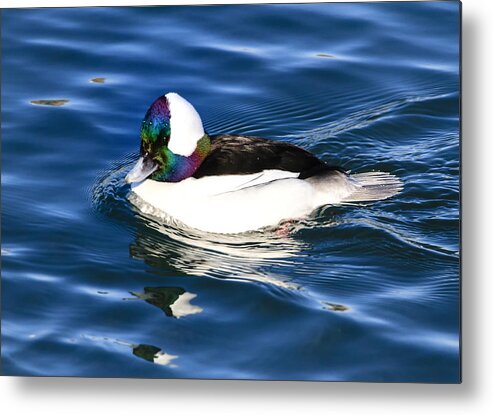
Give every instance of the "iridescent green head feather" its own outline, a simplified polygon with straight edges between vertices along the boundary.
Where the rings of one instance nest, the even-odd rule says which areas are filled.
[[[137,182],[148,178],[159,181],[177,182],[192,176],[210,151],[210,139],[203,129],[202,123],[199,115],[190,103],[177,94],[169,93],[156,99],[147,111],[141,126],[140,139],[141,137],[140,157],[134,168],[126,177],[127,183]]]

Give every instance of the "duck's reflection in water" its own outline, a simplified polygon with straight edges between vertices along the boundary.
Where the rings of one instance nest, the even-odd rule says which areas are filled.
[[[166,366],[174,367],[169,363],[173,360],[179,357],[164,352],[159,348],[155,346],[143,344],[132,345],[133,353],[134,355],[150,362]]]
[[[150,304],[159,308],[169,317],[179,318],[190,315],[200,313],[204,310],[196,305],[189,303],[198,295],[186,291],[180,287],[144,287],[144,292],[131,292],[131,294],[140,299],[145,301]]]
[[[292,282],[289,277],[285,277],[287,268],[300,265],[299,259],[309,251],[305,244],[288,235],[281,236],[274,231],[255,232],[231,235],[207,233],[176,225],[168,218],[160,218],[159,222],[152,216],[139,216],[143,219],[137,223],[135,242],[130,246],[130,253],[132,257],[143,260],[149,265],[157,269],[167,269],[171,268],[187,275],[206,276],[217,278],[253,281],[269,284],[288,289],[299,289],[298,285]]]
[[[132,354],[146,361],[176,369],[177,366],[171,362],[179,357],[179,356],[167,353],[160,348],[152,345],[144,344],[136,344],[121,340],[108,337],[88,335],[82,335],[83,338],[99,343],[110,343],[114,345],[124,346],[132,349]]]

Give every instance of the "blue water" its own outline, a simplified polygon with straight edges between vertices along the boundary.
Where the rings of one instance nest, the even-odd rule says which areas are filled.
[[[459,329],[459,3],[454,2],[366,3],[197,7],[48,9],[2,10],[2,235],[2,370],[5,375],[260,379],[456,382],[460,379]],[[343,207],[326,207],[292,226],[286,236],[270,231],[231,236],[186,232],[141,215],[129,202],[123,178],[138,154],[140,121],[155,97],[169,91],[179,92],[196,106],[209,132],[257,135],[290,142],[308,149],[329,163],[356,172],[376,170],[392,172],[406,183],[402,193],[387,201]]]

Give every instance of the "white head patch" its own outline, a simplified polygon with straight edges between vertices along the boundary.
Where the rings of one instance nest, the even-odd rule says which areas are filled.
[[[168,147],[173,153],[184,156],[189,156],[195,151],[197,143],[205,134],[200,116],[192,105],[186,100],[176,93],[169,93],[165,95],[168,101],[170,112],[170,129],[171,133]]]

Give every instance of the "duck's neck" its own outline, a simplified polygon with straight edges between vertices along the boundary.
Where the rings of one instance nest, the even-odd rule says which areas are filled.
[[[211,142],[209,137],[206,133],[197,143],[197,146],[194,152],[189,156],[178,155],[172,152],[167,148],[164,150],[163,157],[166,168],[157,172],[150,177],[154,180],[165,182],[178,182],[183,180],[192,176],[210,152],[211,148]]]

